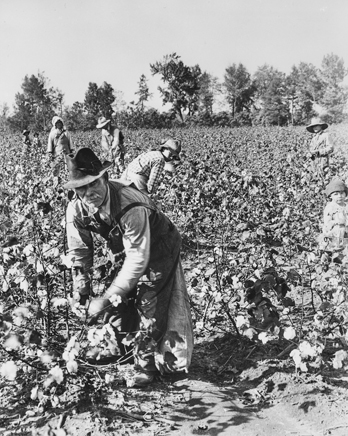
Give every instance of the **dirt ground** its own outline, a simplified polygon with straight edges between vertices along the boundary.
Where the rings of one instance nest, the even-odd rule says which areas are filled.
[[[9,408],[8,394],[13,388],[8,384],[1,386],[0,434],[7,435],[65,436],[146,435],[180,435],[287,436],[348,436],[348,374],[338,372],[300,375],[295,372],[288,355],[279,352],[278,346],[273,345],[256,346],[252,343],[239,341],[231,335],[218,335],[196,345],[193,362],[189,374],[163,377],[157,380],[149,387],[141,389],[127,388],[113,366],[103,368],[106,374],[116,374],[108,389],[83,386],[71,385],[71,389],[64,394],[65,401],[64,406],[28,412],[21,401]],[[19,394],[25,397],[25,386]],[[122,367],[121,372],[127,371],[127,367]]]

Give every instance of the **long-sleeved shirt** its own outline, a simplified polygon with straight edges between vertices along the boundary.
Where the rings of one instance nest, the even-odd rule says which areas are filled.
[[[334,149],[328,132],[322,131],[316,133],[312,139],[309,146],[309,150],[312,155],[312,157],[319,166],[323,168],[329,165],[329,159],[328,155],[332,153]]]
[[[340,205],[332,201],[325,206],[324,212],[324,216],[323,233],[329,236],[329,235],[336,236],[337,230],[339,227],[343,227],[345,231],[348,230],[348,214],[347,205]]]
[[[341,248],[347,244],[347,240],[346,236],[348,233],[348,210],[346,204],[341,206],[335,202],[331,201],[326,205],[324,210],[323,217],[322,237],[323,241],[321,244],[323,249],[329,250],[333,250]]]
[[[165,160],[163,154],[159,151],[151,151],[146,153],[142,153],[129,164],[127,170],[133,173],[138,174],[147,178],[147,189],[150,194],[155,192],[159,183],[161,177],[163,173],[165,165]]]
[[[121,131],[115,127],[111,127],[110,131],[102,128],[101,147],[107,152],[113,152],[114,156],[116,156],[121,153],[125,153],[124,141],[124,137]]]
[[[51,153],[55,157],[62,154],[68,154],[72,152],[72,148],[73,146],[71,138],[69,133],[65,130],[61,131],[52,126],[52,128],[49,135],[47,149],[47,153]]]

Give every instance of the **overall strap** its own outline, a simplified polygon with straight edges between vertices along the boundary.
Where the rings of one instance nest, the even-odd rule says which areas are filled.
[[[135,202],[129,204],[118,213],[115,218],[118,224],[119,224],[121,218],[131,209],[138,206],[142,206],[154,211],[157,211],[157,208],[146,203],[142,202]]]
[[[158,210],[156,208],[146,203],[142,202],[135,202],[129,204],[124,208],[116,215],[115,219],[118,225],[120,225],[120,221],[123,216],[131,209],[138,206],[142,206],[152,210],[154,211]],[[97,211],[94,215],[95,220],[100,224],[104,224],[102,225],[107,226],[111,229],[112,227],[110,226],[101,219],[99,211]]]

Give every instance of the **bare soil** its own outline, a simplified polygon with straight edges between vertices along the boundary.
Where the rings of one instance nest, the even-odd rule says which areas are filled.
[[[321,371],[317,374],[297,374],[288,356],[289,350],[279,352],[279,344],[256,345],[227,334],[204,339],[196,345],[193,362],[189,373],[162,377],[146,388],[138,389],[126,387],[122,377],[128,369],[125,365],[118,370],[111,365],[98,370],[101,379],[107,374],[116,376],[106,389],[103,383],[97,389],[95,384],[81,386],[70,383],[69,388],[63,395],[64,402],[58,407],[49,407],[45,410],[35,409],[27,403],[30,394],[24,385],[18,391],[16,396],[10,396],[17,385],[5,384],[1,386],[0,430],[2,435],[19,435],[56,436],[72,435],[76,436],[113,435],[193,435],[276,436],[282,435],[301,436],[348,436],[348,375],[342,372]],[[86,367],[86,373],[96,378],[96,371]]]

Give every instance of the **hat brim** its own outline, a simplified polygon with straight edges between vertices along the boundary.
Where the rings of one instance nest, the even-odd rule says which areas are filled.
[[[306,127],[307,131],[311,132],[309,133],[314,133],[313,127],[314,128],[316,126],[321,126],[322,128],[322,130],[324,130],[328,128],[328,124],[324,123],[313,123],[315,124],[311,124]]]
[[[173,148],[167,147],[171,152],[173,155],[178,156],[180,155],[180,152],[177,151],[172,149]]]
[[[328,198],[332,193],[337,192],[342,192],[341,190],[333,189],[329,190],[325,190],[324,192]],[[347,196],[348,194],[348,188],[345,188],[344,191],[346,194]]]
[[[113,164],[110,162],[105,162],[103,165],[104,168],[100,171],[98,175],[87,175],[84,177],[78,180],[73,180],[66,183],[63,186],[64,189],[75,189],[86,185],[101,177]]]
[[[108,120],[102,123],[98,124],[97,124],[96,128],[101,128],[108,124],[109,122],[110,124],[110,120]]]
[[[174,150],[174,149],[164,144],[162,144],[159,149],[159,150],[166,149],[170,150],[171,153],[176,156],[180,156],[181,151]]]

